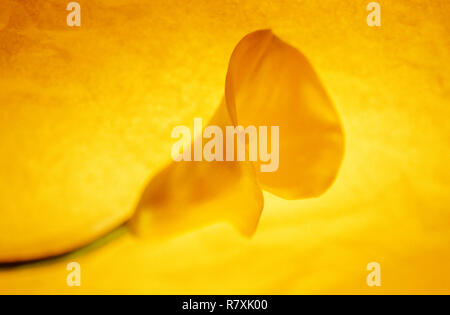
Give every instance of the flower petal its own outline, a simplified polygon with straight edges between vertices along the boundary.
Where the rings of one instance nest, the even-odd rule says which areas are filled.
[[[180,162],[173,162],[152,179],[143,194],[131,223],[134,231],[141,235],[159,237],[169,236],[209,224],[220,222],[231,222],[244,236],[251,236],[255,232],[263,207],[263,195],[255,174],[254,168],[251,162],[211,161],[182,161]],[[223,128],[231,123],[224,101],[222,102],[209,124]],[[190,153],[194,151],[195,142],[191,146]],[[224,151],[226,145],[223,141]],[[199,137],[196,141],[201,141]]]
[[[229,111],[235,123],[244,126],[252,125],[259,126],[279,126],[280,134],[279,169],[275,172],[258,172],[258,178],[265,189],[279,196],[290,199],[297,199],[317,196],[325,192],[335,179],[343,158],[344,146],[344,139],[342,127],[338,115],[310,63],[298,50],[282,41],[269,30],[261,30],[248,35],[238,44],[231,57],[226,84],[226,100]]]
[[[320,195],[330,186],[336,175],[342,160],[343,148],[343,133],[337,114],[311,66],[300,52],[275,37],[271,31],[263,30],[248,35],[238,44],[231,58],[226,83],[226,102],[222,103],[209,125],[221,126],[223,136],[227,125],[280,126],[281,137],[280,165],[277,171],[270,173],[260,173],[260,162],[173,162],[152,180],[144,193],[133,220],[133,227],[142,234],[164,234],[189,229],[212,222],[231,221],[244,235],[253,235],[262,212],[263,198],[258,181],[268,190],[286,198],[302,198]],[[231,141],[227,137],[224,141],[223,153],[226,149],[225,141]],[[193,143],[189,152],[195,151]]]

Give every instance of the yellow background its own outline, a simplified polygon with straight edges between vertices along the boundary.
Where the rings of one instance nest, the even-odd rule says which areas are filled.
[[[206,294],[391,293],[450,293],[450,234],[449,97],[450,5],[448,1],[381,1],[382,26],[370,28],[366,23],[366,1],[150,1],[146,4],[136,1],[79,1],[82,7],[82,26],[80,30],[66,28],[64,6],[39,8],[44,12],[37,20],[41,30],[58,32],[63,37],[66,32],[81,32],[73,38],[81,37],[80,47],[73,41],[73,49],[89,52],[92,68],[78,69],[72,64],[75,72],[92,71],[100,82],[90,83],[108,111],[103,114],[124,117],[114,128],[125,130],[126,152],[144,152],[138,166],[132,168],[137,177],[128,189],[141,187],[149,173],[161,165],[170,151],[171,139],[162,140],[146,131],[150,118],[138,119],[149,114],[163,136],[170,133],[169,124],[189,124],[195,116],[211,114],[222,98],[227,63],[234,46],[246,34],[257,29],[270,28],[281,38],[301,51],[309,58],[340,113],[346,135],[346,152],[342,168],[335,183],[324,196],[311,200],[285,201],[265,193],[265,207],[256,235],[250,239],[243,238],[227,225],[219,224],[157,243],[134,238],[123,227],[106,243],[56,260],[0,269],[0,293],[111,293]],[[66,286],[66,264],[72,261],[80,262],[82,270],[82,285],[78,289]],[[382,287],[372,289],[366,285],[366,265],[373,261],[381,263]],[[124,88],[114,76],[115,63],[128,75],[121,78],[132,86],[124,101],[106,94],[112,90]],[[135,200],[122,199],[125,210],[110,225],[118,224]],[[133,52],[120,50],[124,42],[133,47]],[[139,106],[145,98],[145,105],[154,104],[148,112]],[[116,187],[102,196],[116,195],[121,187]],[[1,227],[8,226],[0,211]],[[124,159],[120,163],[128,165],[137,162]],[[149,81],[135,85],[141,77]],[[0,14],[0,33],[3,26]]]

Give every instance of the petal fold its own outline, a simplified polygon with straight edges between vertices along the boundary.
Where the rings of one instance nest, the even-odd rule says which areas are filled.
[[[276,172],[257,172],[259,181],[265,189],[283,198],[294,199],[316,197],[324,193],[334,181],[342,162],[344,149],[344,138],[343,129],[338,114],[313,68],[304,55],[295,48],[282,41],[269,30],[261,30],[248,35],[238,44],[231,57],[226,83],[226,100],[228,109],[235,123],[245,126],[251,125],[260,126],[279,126],[280,133],[279,168]]]

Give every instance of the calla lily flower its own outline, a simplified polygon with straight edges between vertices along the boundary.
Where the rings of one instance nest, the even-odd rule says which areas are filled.
[[[240,41],[232,54],[226,79],[225,100],[221,104],[210,124],[225,127],[229,125],[256,126],[279,126],[281,134],[279,154],[281,158],[279,169],[273,172],[260,172],[261,161],[253,162],[196,162],[190,161],[174,162],[153,179],[144,193],[133,222],[134,229],[143,234],[166,234],[170,231],[178,231],[205,223],[223,220],[232,222],[244,235],[253,236],[263,208],[262,187],[281,197],[292,199],[315,197],[326,191],[336,176],[343,157],[343,132],[337,113],[312,67],[305,57],[293,47],[283,42],[269,30],[261,30],[250,34]],[[194,152],[194,143],[189,151]]]

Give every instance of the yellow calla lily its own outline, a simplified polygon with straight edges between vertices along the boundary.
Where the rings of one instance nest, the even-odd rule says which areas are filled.
[[[449,127],[449,41],[448,1],[435,1],[422,5],[404,0],[381,2],[381,26],[368,26],[366,4],[359,1],[216,1],[198,0],[186,3],[157,0],[146,3],[135,0],[79,0],[82,12],[81,28],[66,25],[68,0],[1,0],[0,9],[0,262],[14,262],[51,256],[90,244],[82,249],[52,260],[0,266],[0,293],[143,293],[166,294],[448,293],[450,287],[449,218]],[[230,115],[234,122],[245,124],[264,113],[251,117],[244,106],[255,92],[254,86],[238,81],[244,74],[228,66],[234,47],[245,35],[259,29],[272,29],[290,48],[271,38],[285,49],[297,48],[306,55],[337,108],[345,131],[345,157],[334,184],[322,197],[299,200],[283,200],[317,195],[328,186],[332,178],[315,182],[321,189],[310,191],[290,179],[309,177],[296,167],[279,182],[270,175],[241,173],[237,166],[224,183],[229,191],[206,187],[219,201],[207,201],[187,218],[191,231],[158,242],[134,236],[126,226],[114,229],[130,219],[141,204],[139,230],[150,228],[157,219],[176,234],[185,225],[149,210],[152,181],[171,179],[164,176],[173,142],[169,134],[175,125],[191,125],[193,117],[212,118],[223,97],[226,69],[234,84],[236,112]],[[240,225],[232,214],[219,219],[231,222],[249,235],[257,222],[259,227],[251,239],[243,237],[227,225],[201,216],[207,209],[216,216],[231,199],[249,203]],[[376,261],[381,267],[381,287],[368,287],[369,264]],[[81,287],[67,285],[72,261],[81,267]],[[325,106],[320,108],[319,122],[339,125],[335,115]],[[230,101],[226,86],[224,108],[229,112]],[[334,144],[343,145],[333,137],[318,140]],[[319,164],[336,169],[337,161]],[[260,213],[263,188],[264,212]],[[268,107],[269,113],[284,115]],[[252,198],[242,197],[251,190]],[[242,65],[237,54],[236,65]]]
[[[321,195],[330,185],[336,175],[343,156],[343,134],[339,119],[330,101],[310,64],[299,51],[283,42],[268,30],[261,30],[248,35],[239,42],[232,55],[226,81],[225,98],[209,125],[221,126],[222,134],[226,134],[225,127],[231,125],[253,126],[258,129],[262,126],[277,126],[282,132],[279,169],[272,172],[260,172],[261,161],[249,162],[236,162],[224,161],[204,162],[192,161],[174,162],[161,172],[149,185],[144,193],[132,224],[139,233],[152,235],[189,229],[207,222],[230,221],[245,235],[253,235],[258,223],[263,206],[261,186],[273,191],[279,196],[298,199]],[[222,141],[224,153],[228,145]],[[234,141],[234,154],[238,151]],[[194,152],[194,142],[189,152]]]

